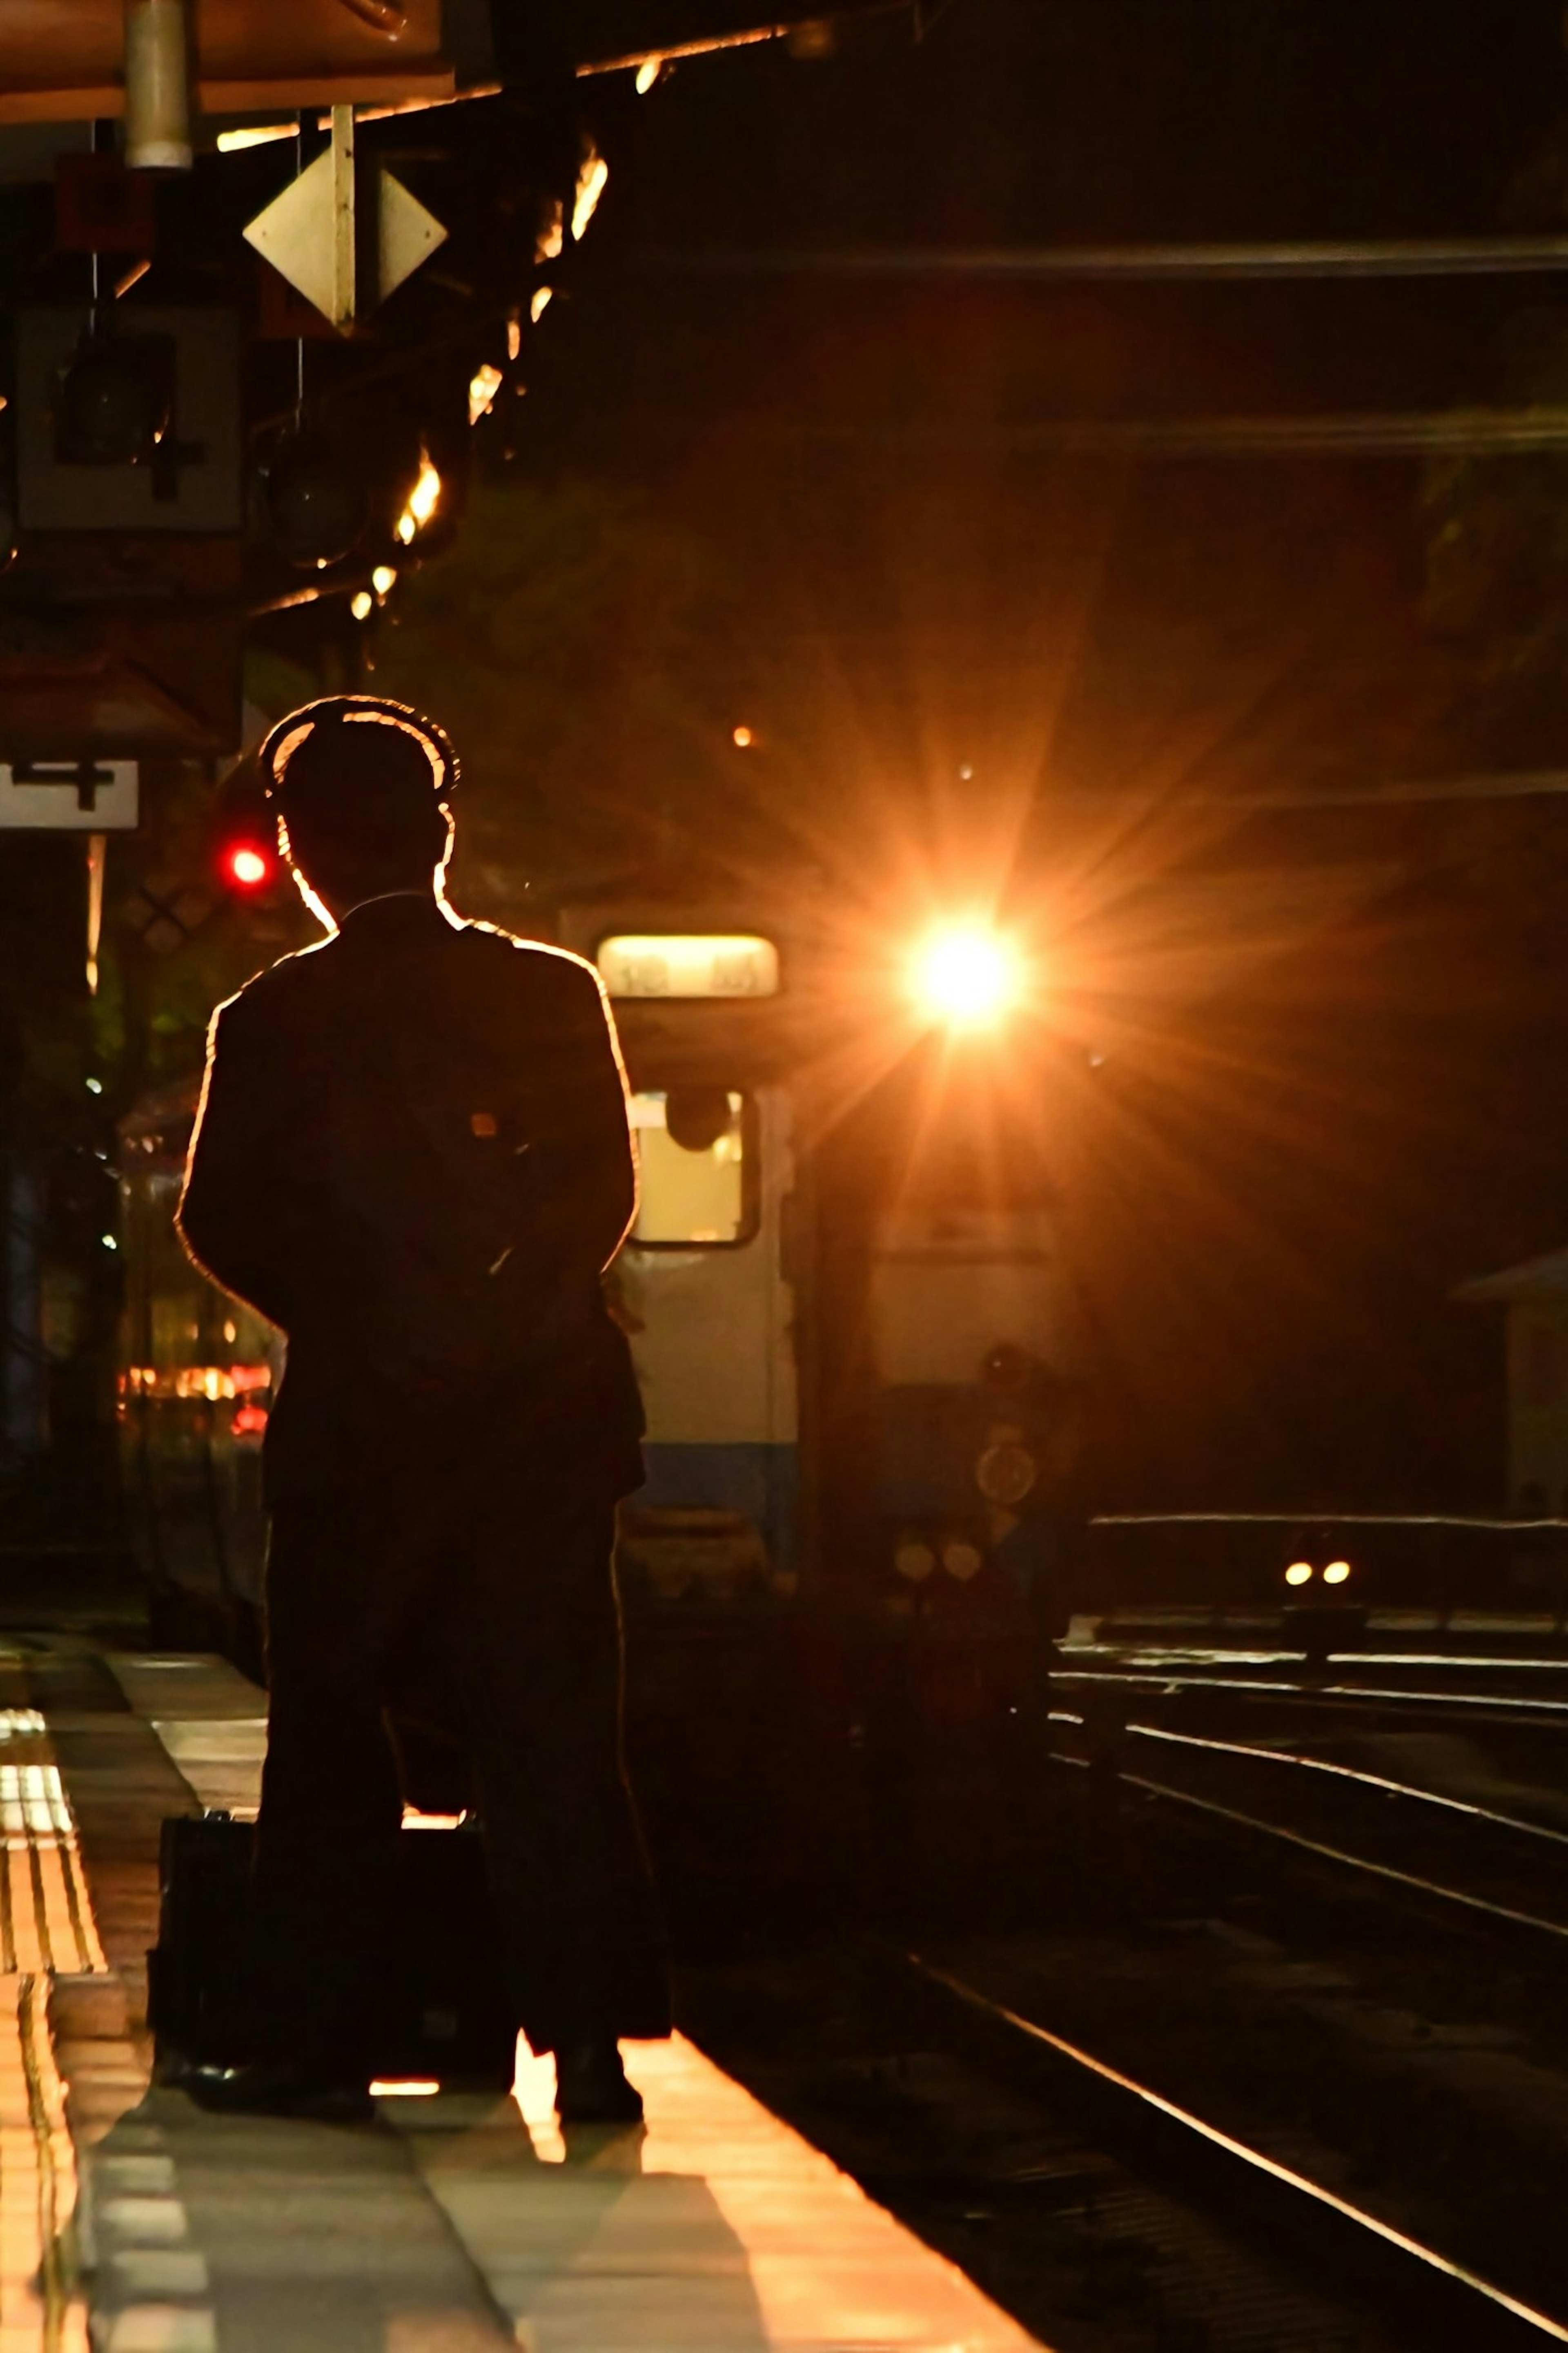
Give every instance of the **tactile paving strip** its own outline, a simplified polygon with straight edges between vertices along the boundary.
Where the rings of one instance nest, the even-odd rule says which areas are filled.
[[[77,2287],[74,2235],[79,2189],[77,2158],[66,2117],[66,2097],[47,2021],[47,1987],[52,1977],[102,1975],[107,1969],[82,1864],[77,1831],[40,1713],[27,1708],[0,1709],[0,2353],[89,2353],[87,2306]]]

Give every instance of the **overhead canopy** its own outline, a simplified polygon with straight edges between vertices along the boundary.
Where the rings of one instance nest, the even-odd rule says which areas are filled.
[[[1513,1268],[1460,1284],[1450,1295],[1458,1303],[1507,1304],[1534,1301],[1568,1302],[1568,1248],[1524,1262]]]
[[[787,33],[802,25],[833,17],[876,13],[903,5],[903,0],[848,0],[848,5],[800,5],[800,0],[787,0],[770,10],[754,0],[574,0],[565,16],[568,38],[581,70],[602,69],[655,56],[668,56]],[[499,0],[502,8],[517,8],[521,0]]]
[[[382,103],[455,96],[476,80],[473,55],[458,61],[444,42],[440,0],[191,0],[197,100],[208,115],[310,104]],[[493,0],[498,49],[560,47],[580,72],[784,33],[821,17],[825,11],[790,0],[770,11],[760,0]],[[0,13],[0,123],[63,122],[119,116],[123,111],[124,0],[12,0]],[[834,15],[866,13],[889,0],[850,0]]]
[[[384,30],[348,0],[193,0],[197,92],[204,111],[221,114],[253,107],[451,95],[454,69],[442,51],[440,0],[397,0],[401,29]],[[0,122],[59,121],[120,115],[123,110],[124,0],[18,0],[0,18]]]

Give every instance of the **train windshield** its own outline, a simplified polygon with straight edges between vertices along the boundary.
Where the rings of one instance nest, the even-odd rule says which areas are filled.
[[[743,1095],[712,1085],[681,1085],[664,1091],[639,1092],[631,1098],[631,1119],[637,1134],[641,1172],[639,1211],[630,1240],[643,1247],[694,1247],[734,1244],[748,1238],[749,1196]]]

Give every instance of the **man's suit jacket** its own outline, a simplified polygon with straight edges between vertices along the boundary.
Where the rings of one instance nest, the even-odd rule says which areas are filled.
[[[211,1028],[205,1082],[177,1221],[188,1249],[205,1271],[288,1335],[288,1371],[267,1437],[267,1483],[273,1501],[367,1477],[491,1475],[504,1466],[543,1502],[568,1492],[621,1494],[641,1482],[641,1412],[626,1342],[605,1311],[598,1278],[623,1241],[636,1208],[636,1175],[623,1069],[602,983],[581,959],[452,917],[432,895],[402,893],[363,903],[330,939],[277,964],[217,1009]],[[479,1311],[507,1335],[502,1354],[478,1355],[479,1374],[440,1382],[417,1371],[420,1304],[460,1328],[477,1279]],[[468,1285],[444,1273],[441,1250],[466,1269]]]

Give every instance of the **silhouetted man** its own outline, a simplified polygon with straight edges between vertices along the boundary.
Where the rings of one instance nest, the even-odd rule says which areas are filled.
[[[369,2055],[363,2040],[401,1815],[401,1788],[383,1716],[395,1659],[415,1642],[437,1668],[477,1767],[489,1866],[523,2030],[534,2049],[554,2051],[563,2116],[637,2116],[616,2040],[668,2032],[668,1991],[656,1913],[620,1756],[620,1631],[611,1565],[615,1501],[641,1482],[641,1412],[626,1343],[604,1307],[599,1281],[634,1216],[636,1186],[623,1067],[598,976],[579,959],[455,917],[442,895],[458,763],[444,733],[401,704],[348,695],[310,703],[275,728],[259,755],[286,857],[331,935],[261,974],[218,1010],[178,1222],[197,1261],[288,1335],[288,1367],[266,1440],[269,1723],[257,1856],[258,2011],[268,2037],[255,2063],[192,2079],[207,2105],[304,2113],[363,2111]]]

